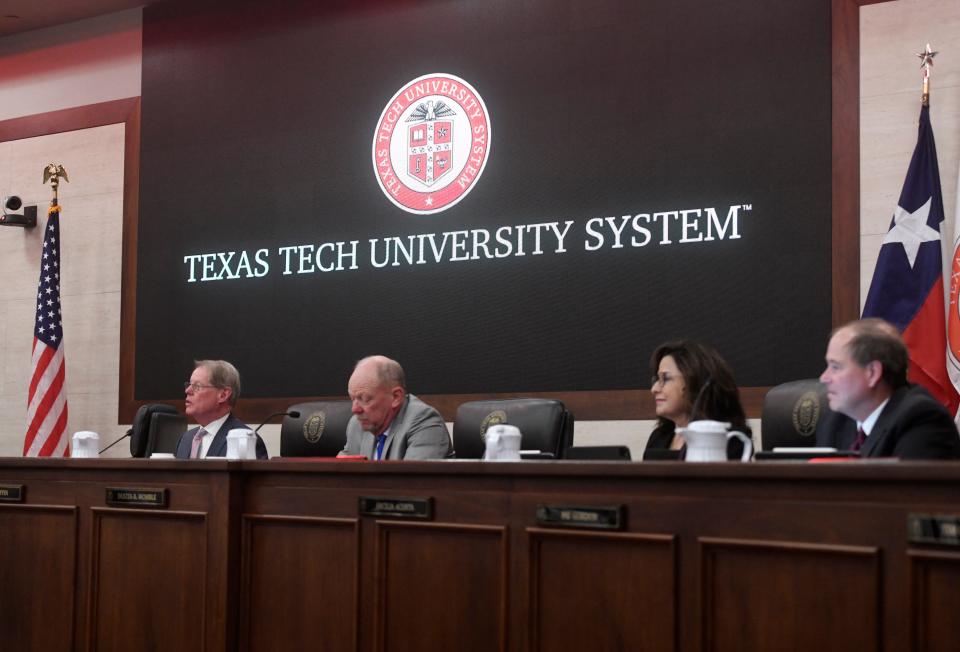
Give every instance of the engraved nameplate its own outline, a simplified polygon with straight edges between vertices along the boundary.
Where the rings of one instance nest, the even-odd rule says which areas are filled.
[[[424,519],[428,520],[433,518],[433,498],[385,498],[360,496],[359,501],[359,511],[361,515],[366,516]]]
[[[106,502],[108,505],[128,507],[167,507],[167,488],[160,489],[148,488],[111,488],[109,486],[106,490]]]
[[[0,485],[0,502],[23,502],[24,498],[24,489],[23,485]]]
[[[624,505],[598,507],[586,506],[546,505],[542,504],[537,506],[536,515],[538,523],[542,525],[597,529],[619,530],[623,527],[625,510]]]
[[[913,543],[934,544],[960,547],[960,517],[948,515],[909,514],[908,519],[908,542]]]

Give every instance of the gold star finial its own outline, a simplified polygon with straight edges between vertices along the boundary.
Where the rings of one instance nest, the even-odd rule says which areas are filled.
[[[929,72],[929,68],[934,63],[933,59],[939,52],[931,50],[931,46],[928,42],[926,45],[925,51],[916,53],[916,56],[921,59],[921,68],[925,68],[927,72]]]
[[[936,51],[932,51],[929,43],[926,44],[925,51],[916,53],[916,56],[922,60],[920,66],[927,69],[934,64],[933,58],[940,52]]]
[[[939,53],[932,50],[928,42],[924,51],[916,53],[916,56],[922,60],[920,65],[923,70],[922,85],[922,102],[923,106],[929,106],[929,88],[930,70],[933,64],[933,59]]]

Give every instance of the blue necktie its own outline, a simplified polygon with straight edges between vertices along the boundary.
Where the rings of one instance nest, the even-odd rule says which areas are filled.
[[[376,450],[375,458],[378,462],[382,459],[383,449],[386,438],[386,434],[381,434],[376,436]]]

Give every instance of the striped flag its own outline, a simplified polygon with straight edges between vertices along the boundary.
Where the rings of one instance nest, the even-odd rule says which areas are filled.
[[[32,358],[32,373],[28,395],[27,429],[23,452],[24,456],[69,456],[66,428],[68,411],[65,387],[65,366],[60,298],[59,205],[50,207],[44,238],[39,280]]]

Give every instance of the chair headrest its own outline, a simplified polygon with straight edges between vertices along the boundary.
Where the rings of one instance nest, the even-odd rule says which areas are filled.
[[[808,446],[813,445],[817,425],[823,415],[829,411],[825,388],[816,378],[786,382],[770,389],[764,399],[761,425],[763,448],[769,450],[776,446]]]
[[[521,446],[525,449],[534,449],[551,453],[558,458],[572,442],[573,417],[561,401],[552,399],[528,398],[474,401],[461,404],[458,408],[453,427],[454,447],[459,458],[481,458],[484,452],[486,431],[492,425],[504,423],[518,427],[522,434]]]
[[[130,452],[132,457],[144,457],[147,453],[148,437],[151,421],[153,414],[161,413],[172,414],[179,414],[178,410],[170,405],[162,404],[145,404],[139,408],[133,420],[132,426],[130,430]]]
[[[284,418],[281,427],[281,457],[333,457],[342,450],[346,441],[346,427],[352,415],[350,400],[333,400],[301,403],[290,406],[288,411],[298,411],[301,415],[295,418],[288,416]]]

